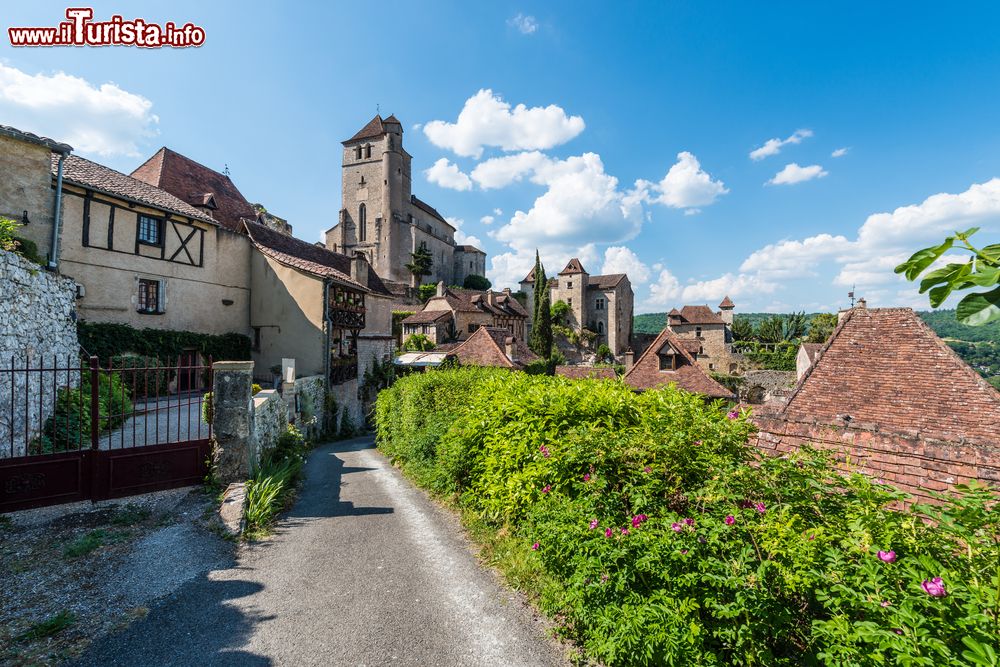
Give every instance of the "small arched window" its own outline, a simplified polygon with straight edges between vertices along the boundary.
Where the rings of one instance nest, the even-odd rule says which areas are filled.
[[[598,331],[599,335],[604,333],[604,326],[603,322],[598,322]]]
[[[358,238],[359,242],[365,242],[366,238],[366,207],[364,203],[359,205],[358,214]]]
[[[362,157],[362,148],[361,146],[357,146],[355,150],[355,153],[356,159],[360,160]]]
[[[365,146],[365,157],[367,158],[371,158],[372,153],[372,149],[370,144]]]

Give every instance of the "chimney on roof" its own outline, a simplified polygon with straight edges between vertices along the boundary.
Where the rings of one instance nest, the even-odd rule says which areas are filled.
[[[634,353],[630,347],[624,354],[624,364],[626,372],[630,370],[634,364]]]
[[[437,283],[436,290],[436,297],[443,297],[445,294],[445,284],[443,280]]]
[[[369,277],[369,266],[364,254],[360,252],[356,252],[351,263],[351,279],[361,285],[367,288]]]
[[[866,309],[867,305],[866,299],[862,298],[860,299],[859,299],[857,304],[857,308],[864,309]]]
[[[492,306],[496,305],[496,293],[490,289],[486,289],[486,294],[487,302]]]
[[[505,339],[505,353],[508,358],[513,362],[515,358],[515,338],[512,336],[507,336]]]

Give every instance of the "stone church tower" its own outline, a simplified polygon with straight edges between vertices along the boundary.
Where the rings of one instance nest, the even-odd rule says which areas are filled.
[[[433,258],[432,274],[422,278],[422,283],[462,284],[467,275],[485,275],[486,254],[478,248],[455,244],[455,229],[435,209],[411,193],[411,157],[404,148],[402,123],[393,115],[385,119],[377,116],[343,144],[342,167],[342,203],[338,223],[326,232],[326,248],[346,254],[363,253],[380,277],[401,285],[415,286],[416,280],[406,268],[414,251],[424,246]]]

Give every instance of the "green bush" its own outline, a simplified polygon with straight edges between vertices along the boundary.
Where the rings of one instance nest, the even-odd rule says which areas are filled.
[[[29,453],[36,454],[66,451],[89,447],[91,440],[92,418],[91,405],[92,397],[89,371],[83,370],[80,388],[63,387],[57,391],[55,409],[43,424],[42,435],[29,445]],[[98,376],[98,405],[99,431],[105,432],[115,429],[133,414],[131,393],[118,373],[101,372]]]
[[[216,335],[191,332],[147,328],[137,329],[126,324],[114,323],[92,323],[80,320],[77,324],[78,339],[82,348],[104,361],[120,354],[124,351],[151,357],[156,357],[168,365],[174,364],[185,350],[196,349],[207,361],[210,356],[214,361],[250,359],[251,342],[248,336],[236,333]]]
[[[172,374],[156,357],[152,357],[134,354],[119,354],[110,358],[111,368],[118,370],[134,398],[141,398],[161,396],[167,395]]]
[[[477,275],[469,275],[465,277],[462,288],[473,290],[483,291],[491,289],[493,283],[483,276]]]
[[[427,335],[420,333],[414,333],[405,342],[403,346],[403,351],[428,351],[434,349],[436,345]]]
[[[807,449],[786,458],[765,457],[747,443],[753,429],[746,416],[673,388],[636,394],[620,383],[535,376],[492,369],[461,369],[407,376],[379,395],[376,411],[378,446],[421,484],[457,501],[474,525],[488,528],[493,540],[507,540],[494,560],[537,598],[543,610],[560,621],[563,634],[578,641],[589,656],[607,665],[799,665],[803,664],[904,665],[988,664],[998,648],[1000,595],[1000,520],[994,506],[1000,496],[982,486],[961,487],[938,506],[917,505],[903,511],[904,495],[859,473],[843,477],[823,454]]]
[[[292,424],[280,435],[274,448],[263,453],[259,466],[246,485],[246,495],[244,509],[245,536],[250,539],[266,534],[278,513],[290,502],[295,485],[299,478],[308,450],[308,445],[302,433]]]

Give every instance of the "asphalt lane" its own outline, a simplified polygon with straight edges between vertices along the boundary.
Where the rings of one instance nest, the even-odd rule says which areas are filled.
[[[518,597],[498,584],[494,575],[479,565],[453,514],[441,509],[404,479],[374,448],[369,438],[318,447],[307,462],[305,485],[296,504],[278,524],[273,539],[241,549],[231,568],[207,572],[156,604],[145,618],[123,632],[95,642],[78,662],[83,665],[504,665],[567,665],[561,647],[547,636],[544,625]]]

